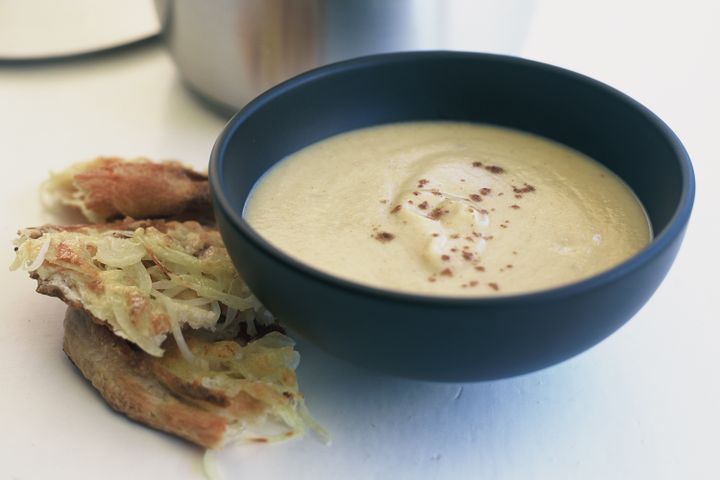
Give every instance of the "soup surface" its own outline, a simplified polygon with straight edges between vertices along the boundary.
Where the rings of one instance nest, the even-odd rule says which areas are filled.
[[[487,125],[450,122],[421,122],[384,125],[344,133],[304,148],[280,162],[259,181],[245,207],[244,216],[253,228],[279,249],[313,267],[345,279],[380,288],[419,294],[459,296],[488,296],[534,291],[559,286],[599,273],[627,259],[648,244],[652,235],[645,211],[629,187],[602,165],[563,145],[535,135]]]

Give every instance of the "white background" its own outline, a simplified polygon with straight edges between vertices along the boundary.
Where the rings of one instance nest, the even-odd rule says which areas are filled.
[[[372,374],[337,361],[302,341],[298,344],[303,358],[298,374],[311,411],[333,433],[333,445],[327,448],[311,437],[275,446],[231,447],[215,457],[226,478],[399,479],[471,478],[486,479],[703,479],[720,478],[720,311],[718,298],[720,194],[720,9],[717,2],[541,1],[536,4],[522,50],[513,52],[493,45],[495,51],[518,54],[580,71],[621,89],[652,109],[676,131],[693,158],[698,185],[695,209],[682,251],[666,280],[644,309],[611,338],[580,356],[550,369],[518,378],[479,384],[436,384],[406,381]],[[0,250],[0,266],[12,260],[11,241],[18,227],[56,220],[40,208],[35,189],[49,171],[99,154],[179,159],[204,168],[212,145],[225,119],[207,110],[182,88],[168,54],[157,44],[82,60],[32,65],[0,65],[0,237],[7,247]],[[0,273],[0,389],[0,479],[89,478],[127,479],[202,478],[200,449],[138,425],[111,411],[68,362],[61,350],[63,306],[58,300],[37,295],[25,273]]]

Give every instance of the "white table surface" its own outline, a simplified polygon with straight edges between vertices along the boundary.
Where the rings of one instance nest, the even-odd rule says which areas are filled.
[[[719,306],[720,134],[720,8],[716,2],[543,2],[536,4],[523,50],[514,53],[574,69],[618,87],[651,108],[677,132],[693,158],[698,184],[696,205],[683,247],[668,277],[652,299],[626,326],[595,348],[560,365],[518,378],[478,384],[434,384],[384,377],[348,366],[300,340],[302,362],[298,372],[311,411],[332,432],[333,444],[328,447],[310,437],[274,446],[233,446],[215,457],[226,478],[375,479],[633,479],[720,478],[720,310]],[[182,88],[168,54],[156,44],[81,60],[33,65],[0,65],[0,236],[7,244],[0,252],[0,264],[8,265],[13,257],[10,242],[18,227],[56,221],[38,204],[36,188],[50,170],[101,154],[179,159],[202,168],[225,119],[207,110]],[[171,437],[137,425],[112,412],[78,374],[61,351],[63,306],[58,300],[34,294],[34,282],[21,273],[0,272],[2,312],[0,346],[0,479],[119,479],[201,479],[201,450]]]

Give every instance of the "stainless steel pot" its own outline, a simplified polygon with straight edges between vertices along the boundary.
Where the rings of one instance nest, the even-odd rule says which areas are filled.
[[[534,0],[208,0],[155,0],[166,43],[187,85],[211,101],[230,110],[237,110],[261,92],[290,77],[317,66],[362,55],[395,51],[440,49],[478,51],[517,54],[522,46],[532,13]]]

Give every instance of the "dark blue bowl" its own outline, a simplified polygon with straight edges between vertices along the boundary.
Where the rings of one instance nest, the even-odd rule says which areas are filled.
[[[642,307],[666,275],[680,246],[695,196],[692,165],[680,141],[660,119],[634,100],[608,86],[571,71],[518,58],[475,53],[421,52],[372,56],[326,66],[291,79],[256,98],[231,120],[215,144],[210,163],[210,183],[218,224],[235,265],[260,300],[283,321],[316,345],[352,363],[397,375],[438,381],[471,381],[513,376],[552,365],[588,349],[615,331]],[[256,181],[271,167],[286,156],[310,144],[345,131],[378,124],[421,120],[449,120],[490,123],[536,133],[571,146],[604,164],[627,182],[644,204],[656,235],[650,246],[611,270],[571,285],[535,293],[479,299],[422,296],[389,291],[360,285],[325,274],[292,258],[267,243],[242,218],[243,207]]]

